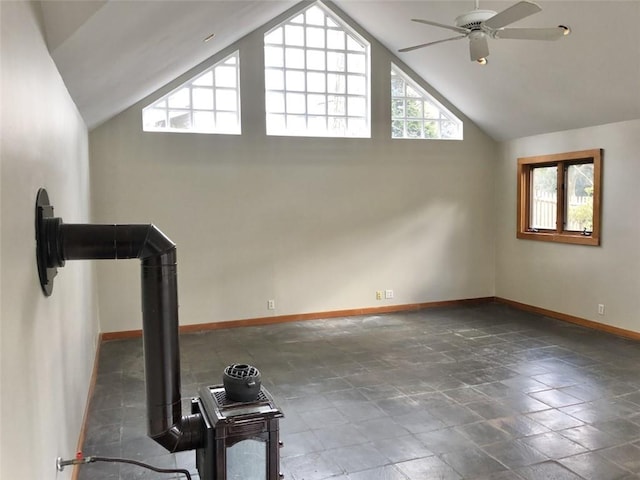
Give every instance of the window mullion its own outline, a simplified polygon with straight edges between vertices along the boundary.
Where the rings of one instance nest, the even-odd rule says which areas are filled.
[[[565,230],[566,224],[565,216],[566,194],[566,167],[564,162],[559,162],[557,165],[557,183],[556,206],[557,210],[556,227],[557,233],[561,233]]]

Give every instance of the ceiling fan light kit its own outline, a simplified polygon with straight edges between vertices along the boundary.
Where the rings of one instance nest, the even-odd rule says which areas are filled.
[[[557,40],[571,33],[571,29],[563,24],[556,27],[540,28],[504,28],[507,26],[531,15],[541,11],[540,5],[528,0],[523,0],[498,13],[494,11],[479,9],[478,0],[474,10],[461,14],[455,18],[455,25],[448,25],[422,19],[412,19],[412,21],[450,30],[459,33],[457,36],[404,48],[398,51],[402,53],[449,41],[465,38],[469,38],[470,60],[483,65],[487,64],[487,58],[489,54],[488,39],[544,40],[549,41]]]

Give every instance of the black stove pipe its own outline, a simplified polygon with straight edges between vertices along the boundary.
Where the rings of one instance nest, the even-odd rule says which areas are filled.
[[[48,205],[41,205],[40,191],[36,212],[36,228],[38,265],[42,286],[45,293],[50,295],[57,267],[63,267],[66,260],[119,259],[141,258],[141,277],[144,357],[148,428],[148,435],[170,452],[189,450],[200,447],[204,440],[204,424],[200,414],[182,415],[181,410],[180,377],[180,354],[179,349],[176,248],[172,241],[153,225],[112,225],[64,224],[61,219],[52,217],[53,208]]]

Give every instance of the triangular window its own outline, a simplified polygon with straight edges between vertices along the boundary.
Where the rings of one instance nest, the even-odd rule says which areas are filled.
[[[463,125],[461,121],[430,95],[398,67],[392,64],[391,73],[391,108],[392,138],[443,139],[454,139],[461,140],[463,136]]]
[[[265,90],[266,126],[268,135],[326,136],[335,137],[370,137],[369,44],[322,4],[316,2],[266,33],[264,37],[265,61]]]
[[[207,70],[199,74],[152,104],[143,109],[143,131],[150,131],[241,134],[240,111],[239,59],[239,52],[236,51]]]

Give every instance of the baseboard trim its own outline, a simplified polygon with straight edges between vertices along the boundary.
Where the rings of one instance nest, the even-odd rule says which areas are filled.
[[[493,302],[495,297],[480,297],[478,298],[453,300],[373,307],[320,312],[263,317],[197,324],[180,326],[180,333],[193,333],[213,330],[254,326],[259,326],[291,322],[362,315],[371,315],[385,313],[394,313],[440,307],[483,304]],[[129,330],[131,331],[110,332],[102,333],[101,337],[103,341],[117,340],[142,337],[142,330]]]
[[[633,340],[640,340],[640,332],[624,329],[575,316],[539,307],[500,297],[480,297],[478,298],[452,300],[374,307],[369,307],[331,311],[297,314],[242,319],[180,326],[180,333],[194,333],[213,330],[254,326],[260,326],[290,322],[362,315],[372,315],[386,313],[393,313],[451,306],[474,305],[495,302],[508,305],[514,308],[542,315]],[[126,331],[107,332],[100,334],[100,341],[118,340],[142,337],[142,330],[130,330]]]
[[[640,332],[624,329],[579,317],[522,303],[504,298],[500,297],[494,297],[494,301],[500,303],[505,304],[518,309],[538,314],[582,326],[588,328],[604,332],[618,336],[634,340],[640,340]]]
[[[76,452],[82,452],[83,447],[86,436],[86,431],[89,411],[94,394],[97,380],[99,360],[101,346],[103,341],[102,334],[98,334],[96,349],[94,357],[93,367],[89,385],[89,389],[87,395],[87,399],[85,403],[85,407],[77,444]],[[74,465],[71,477],[71,480],[77,480],[79,475],[79,465]]]

